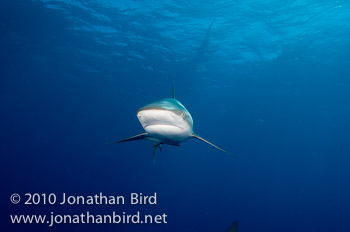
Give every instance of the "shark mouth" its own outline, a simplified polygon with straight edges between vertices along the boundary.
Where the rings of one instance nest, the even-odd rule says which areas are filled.
[[[147,124],[149,125],[145,125],[144,128],[146,130],[151,127],[165,127],[163,128],[167,127],[172,128],[172,127],[180,129],[184,129],[180,126],[168,124]]]

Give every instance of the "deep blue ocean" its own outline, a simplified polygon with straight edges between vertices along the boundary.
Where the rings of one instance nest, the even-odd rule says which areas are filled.
[[[205,0],[201,1],[169,0],[161,1],[147,0],[1,0],[0,5],[0,95],[1,231],[200,231],[217,232],[226,231],[234,221],[238,221],[239,232],[350,232],[350,2],[343,0],[265,0]],[[190,139],[179,147],[164,145],[153,164],[152,141],[138,141],[116,144],[107,143],[144,132],[136,116],[136,111],[141,107],[159,99],[171,97],[173,80],[175,84],[176,98],[187,107],[194,120],[194,131],[211,142],[240,157],[240,161],[198,140]],[[9,215],[79,214],[87,211],[96,214],[108,214],[113,211],[133,214],[139,210],[142,214],[167,214],[167,223],[154,224],[57,224],[51,227],[44,223],[12,223]],[[24,204],[26,193],[91,196],[96,194],[129,196],[131,192],[150,196],[157,192],[157,205],[72,205]],[[21,196],[21,202],[13,205],[9,199],[14,192]]]

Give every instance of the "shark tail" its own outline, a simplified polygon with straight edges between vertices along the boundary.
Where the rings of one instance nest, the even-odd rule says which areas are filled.
[[[240,159],[239,157],[228,152],[217,146],[203,138],[199,136],[194,133],[192,133],[191,136],[193,138],[195,138],[204,142],[214,147],[223,152],[224,152],[232,157],[237,158],[235,159]]]
[[[162,149],[162,143],[153,142],[153,156],[154,160],[153,158],[154,164],[155,167],[156,153],[158,147],[161,153]]]
[[[112,144],[124,142],[147,139],[148,138],[148,134],[147,132],[143,132],[145,133],[138,134],[134,136],[132,136],[128,138],[116,141],[114,141],[106,144]],[[154,141],[153,142],[153,150],[154,164],[155,166],[156,153],[158,147],[161,152],[162,150],[162,143],[161,143]]]
[[[124,142],[136,140],[140,140],[148,138],[147,137],[148,133],[145,132],[134,136],[132,136],[128,138],[116,141],[114,141],[106,144],[112,144]]]
[[[208,28],[206,33],[208,34],[208,33],[211,29],[211,28],[214,23],[216,19],[213,19],[211,23]]]

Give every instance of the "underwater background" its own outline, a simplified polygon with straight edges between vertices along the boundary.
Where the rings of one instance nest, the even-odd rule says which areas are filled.
[[[343,0],[270,0],[202,1],[166,0],[162,1],[102,0],[81,1],[71,0],[2,0],[0,4],[0,79],[1,183],[1,231],[226,231],[233,221],[238,220],[240,232],[350,231],[350,40],[350,2]],[[165,145],[153,165],[152,142],[140,141],[109,145],[105,143],[144,132],[136,116],[137,109],[151,102],[171,96],[171,84],[174,79],[177,99],[184,104],[192,115],[196,133],[241,158],[237,160],[198,140],[188,140],[179,147]],[[80,213],[85,210],[96,213],[107,213],[113,210],[168,215],[167,224],[81,224],[77,225],[61,224],[50,228],[46,225],[10,223],[9,214]],[[125,195],[136,192],[150,195],[157,191],[157,205],[129,206],[90,206],[12,205],[9,199],[12,193],[24,194],[28,192],[80,195],[93,195],[101,192],[105,195]]]

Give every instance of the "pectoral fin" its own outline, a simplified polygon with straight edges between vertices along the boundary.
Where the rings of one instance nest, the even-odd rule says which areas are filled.
[[[223,152],[224,152],[229,155],[237,159],[241,159],[239,157],[228,152],[217,146],[201,137],[193,133],[192,132],[192,137],[202,141],[214,147]]]
[[[136,140],[140,140],[148,138],[147,137],[148,133],[144,132],[144,133],[139,134],[128,138],[117,141],[111,142],[107,144],[110,144],[119,143],[124,142]]]

